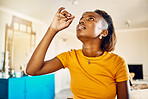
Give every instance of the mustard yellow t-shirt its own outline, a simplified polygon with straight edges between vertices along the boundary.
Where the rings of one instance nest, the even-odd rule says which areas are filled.
[[[73,94],[74,99],[115,99],[116,93],[116,82],[120,82],[125,81],[129,79],[129,74],[127,66],[123,58],[113,53],[108,52],[104,52],[104,54],[98,57],[87,57],[83,55],[82,50],[83,49],[78,49],[80,50],[74,50],[62,53],[56,56],[60,60],[64,67],[65,69],[66,67],[69,69],[71,77],[71,83],[70,88]]]

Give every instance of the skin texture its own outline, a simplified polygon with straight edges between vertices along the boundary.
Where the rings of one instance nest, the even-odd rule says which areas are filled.
[[[50,44],[55,35],[60,31],[68,27],[72,22],[75,17],[71,14],[65,10],[63,9],[66,9],[62,7],[60,8],[59,8],[52,22],[43,38],[35,50],[27,65],[26,72],[29,75],[35,76],[36,75],[41,75],[51,73],[63,68],[64,67],[58,58],[56,58],[56,57],[50,60],[46,61],[44,61],[45,55]],[[94,12],[88,12],[83,14],[78,25],[77,26],[77,37],[83,44],[82,51],[85,56],[90,57],[96,57],[101,55],[104,53],[101,49],[101,45],[103,38],[107,36],[108,33],[106,29],[107,29],[107,25],[103,18],[101,16]],[[120,99],[130,99],[129,90],[129,85],[128,81],[123,81],[125,82],[121,82],[117,83],[117,98]],[[99,39],[100,36],[104,37],[101,39]]]

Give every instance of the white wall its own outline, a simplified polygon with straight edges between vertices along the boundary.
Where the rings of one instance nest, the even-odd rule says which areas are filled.
[[[4,57],[5,43],[5,27],[7,23],[9,26],[12,19],[12,16],[9,15],[2,11],[0,11],[0,69],[2,69],[3,61],[4,61]]]
[[[148,80],[148,28],[140,28],[142,29],[137,29],[121,30],[117,31],[117,42],[118,40],[116,47],[115,53],[117,53],[121,56],[126,60],[127,64],[143,64],[143,69],[144,79],[147,80]]]
[[[5,49],[5,27],[7,23],[9,27],[10,25],[12,20],[12,16],[14,16],[14,15],[25,19],[33,22],[32,23],[33,32],[36,32],[37,36],[36,34],[36,45],[40,40],[41,38],[43,33],[44,33],[46,25],[45,25],[42,23],[41,23],[34,21],[30,20],[29,17],[19,16],[13,12],[8,13],[10,12],[9,11],[1,10],[0,8],[0,42],[1,40],[0,45],[0,57],[1,55],[0,60],[0,67],[1,69],[3,64],[4,59],[2,54],[4,53]]]

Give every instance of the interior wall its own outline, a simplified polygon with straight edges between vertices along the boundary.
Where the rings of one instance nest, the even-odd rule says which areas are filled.
[[[0,69],[2,69],[4,60],[5,43],[5,27],[7,23],[9,27],[10,25],[12,20],[12,16],[14,16],[14,15],[19,17],[21,16],[16,15],[18,14],[12,13],[10,12],[9,14],[9,11],[4,11],[6,10],[2,11],[4,10],[0,10],[0,41],[1,39],[0,46],[0,57],[1,55],[0,60]],[[43,35],[44,32],[46,28],[46,25],[45,24],[30,20],[29,17],[26,17],[24,18],[22,15],[22,19],[23,18],[27,20],[31,21],[32,23],[33,32],[36,32],[36,45],[37,45]],[[29,59],[29,57],[26,61],[26,64],[27,62]],[[33,54],[28,55],[30,56]]]
[[[16,71],[22,71],[21,68],[22,66],[22,69],[25,68],[26,64],[27,64],[26,61],[28,59],[28,55],[30,51],[30,35],[29,35],[25,34],[27,35],[22,35],[26,37],[20,37],[22,36],[17,37],[16,36],[15,34],[14,39],[14,61],[15,67],[11,67]]]
[[[8,14],[0,10],[0,69],[2,69],[3,64],[4,60],[4,56],[5,44],[5,28],[6,24],[10,25],[12,18],[13,17]]]
[[[142,29],[133,29],[123,30],[117,31],[117,43],[115,53],[119,54],[121,56],[126,60],[127,64],[143,64],[143,72],[144,80],[148,80],[148,45],[147,47],[148,43],[148,29],[142,28],[144,29],[140,28]]]
[[[4,53],[5,49],[5,27],[7,23],[9,27],[10,25],[12,20],[12,16],[15,16],[13,15],[17,16],[17,14],[13,13],[10,12],[10,13],[6,11],[0,10],[0,41],[1,39],[0,46],[0,54]],[[42,23],[38,23],[40,22],[30,20],[29,17],[24,17],[26,18],[22,17],[23,18],[32,22],[32,26],[33,32],[36,32],[36,47],[37,45],[42,38],[45,31],[46,31],[47,25]],[[2,67],[3,58],[1,56],[0,60],[1,62],[0,67]],[[20,17],[19,15],[18,17]],[[31,54],[30,55],[31,57]]]

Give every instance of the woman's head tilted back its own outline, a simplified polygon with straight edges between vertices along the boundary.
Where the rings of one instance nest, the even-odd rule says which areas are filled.
[[[77,37],[81,42],[82,40],[83,44],[87,42],[87,40],[90,41],[98,41],[99,39],[99,43],[101,41],[100,45],[98,46],[100,46],[102,51],[106,51],[109,52],[114,50],[115,48],[116,41],[116,37],[113,24],[111,16],[106,13],[105,11],[100,10],[96,10],[93,12],[85,12],[82,16],[80,20],[78,25],[77,26]]]
[[[116,36],[113,23],[111,16],[106,13],[105,11],[100,10],[96,10],[93,12],[95,12],[101,16],[102,16],[105,21],[106,21],[108,25],[107,29],[108,33],[109,34],[105,37],[104,38],[102,42],[101,48],[104,52],[105,51],[109,52],[114,50],[115,49],[115,45],[117,40],[116,41]]]

